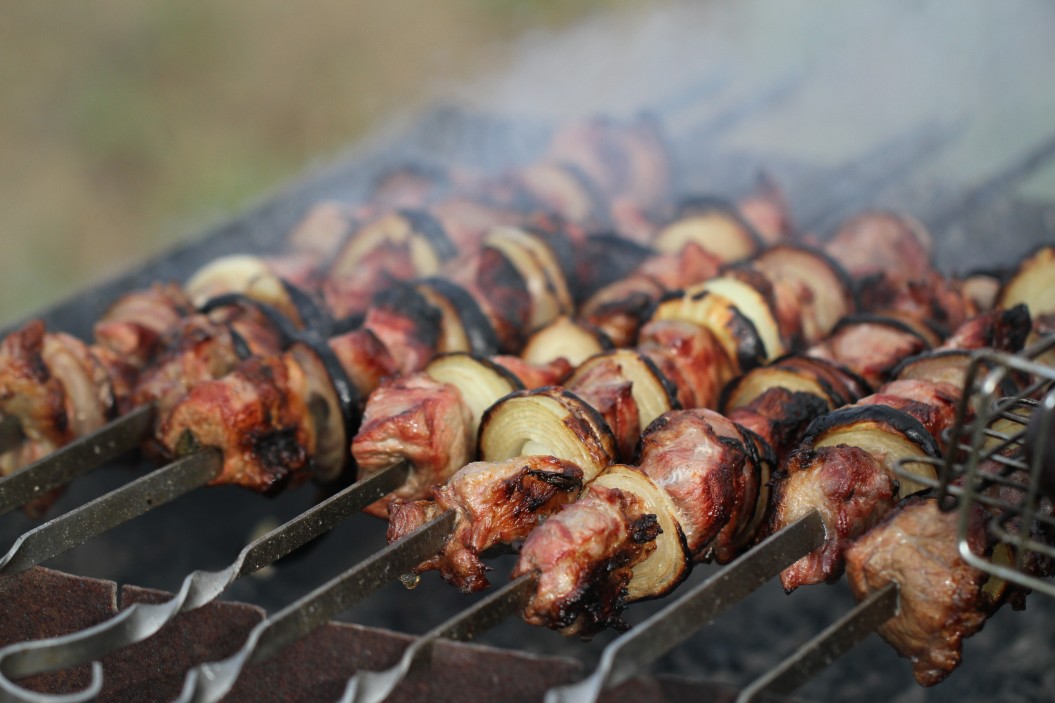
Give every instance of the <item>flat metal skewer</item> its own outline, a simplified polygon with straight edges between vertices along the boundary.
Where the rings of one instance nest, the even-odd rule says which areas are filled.
[[[875,592],[764,675],[755,680],[740,693],[735,703],[752,703],[765,694],[790,694],[870,634],[880,625],[898,613],[899,602],[897,582],[892,582]]]
[[[455,511],[447,511],[431,521],[273,615],[259,623],[250,633],[245,644],[237,653],[226,659],[197,666],[187,674],[178,703],[210,703],[220,700],[232,689],[245,666],[265,661],[298,639],[308,634],[341,612],[416,566],[441,549],[451,533],[455,522]]]
[[[155,604],[137,603],[98,625],[63,636],[13,644],[0,650],[0,701],[18,701],[24,703],[71,703],[92,700],[101,686],[102,667],[94,663],[92,671],[93,681],[89,687],[76,693],[59,696],[43,694],[20,687],[13,680],[39,673],[74,666],[97,659],[110,652],[143,640],[155,633],[179,614],[205,605],[221,595],[234,580],[263,568],[334,527],[348,516],[359,511],[404,483],[409,473],[409,465],[401,461],[345,489],[248,544],[228,567],[219,571],[194,571],[185,578],[178,593],[168,601]]]
[[[429,664],[435,644],[440,638],[461,641],[470,641],[511,615],[522,611],[537,583],[538,573],[529,573],[521,576],[422,635],[409,645],[396,665],[384,671],[378,672],[360,670],[349,681],[340,703],[379,703],[387,698],[405,678],[415,671]]]
[[[676,597],[660,610],[607,645],[596,669],[591,675],[576,684],[552,689],[546,694],[545,703],[595,703],[604,690],[629,679],[641,672],[647,664],[674,648],[716,616],[744,598],[798,559],[823,543],[825,532],[819,513],[815,510],[773,535],[702,583]]]
[[[222,469],[222,455],[216,450],[203,450],[168,464],[22,534],[0,560],[0,574],[10,574],[19,572],[39,564],[121,524],[209,482],[218,476]]]
[[[29,502],[50,490],[66,484],[76,477],[99,467],[133,449],[148,437],[153,425],[156,406],[152,403],[137,408],[105,425],[98,430],[75,440],[41,459],[20,469],[8,476],[0,479],[0,515]]]

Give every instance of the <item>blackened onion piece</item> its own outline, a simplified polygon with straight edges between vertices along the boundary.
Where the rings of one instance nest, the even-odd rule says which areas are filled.
[[[716,255],[726,264],[747,258],[762,248],[762,241],[751,225],[742,217],[736,207],[724,200],[707,196],[699,196],[684,201],[679,208],[678,215],[660,230],[655,239],[654,246],[657,251],[676,254],[687,244],[691,242]]]
[[[451,302],[456,310],[469,347],[466,351],[473,354],[485,356],[497,353],[499,349],[499,340],[494,328],[475,299],[462,287],[445,279],[433,277],[424,280],[420,285],[428,287]]]
[[[479,458],[488,461],[499,461],[518,456],[538,455],[553,456],[573,463],[582,469],[585,482],[591,480],[605,467],[613,463],[616,455],[615,440],[607,424],[597,411],[572,392],[558,387],[545,387],[530,391],[518,391],[504,398],[489,409],[483,417],[479,439]]]
[[[326,408],[325,422],[328,432],[319,436],[319,455],[328,453],[331,460],[315,462],[315,479],[322,483],[328,483],[339,479],[348,467],[352,457],[348,447],[360,424],[363,399],[333,351],[326,342],[316,337],[302,337],[301,342],[313,356],[311,360],[321,365],[321,370],[325,373],[328,389],[313,383],[312,388]],[[302,366],[307,366],[308,360],[302,358]],[[319,415],[310,402],[309,408]],[[330,452],[324,452],[324,446],[329,448]],[[298,350],[294,346],[293,353],[297,354]]]
[[[807,430],[803,444],[816,448],[843,444],[862,448],[881,462],[893,476],[899,460],[921,456],[936,457],[941,455],[937,443],[921,422],[907,413],[884,405],[857,405],[840,409],[816,419]],[[910,462],[902,465],[902,469],[916,474],[928,480],[936,480],[936,471],[932,463]],[[899,476],[900,489],[897,494],[904,496],[926,489],[927,485]]]
[[[414,234],[423,238],[429,243],[439,258],[444,261],[454,258],[458,253],[457,249],[451,241],[440,222],[425,210],[415,209],[402,209],[397,212],[410,223]]]
[[[654,253],[652,249],[615,234],[596,234],[585,239],[574,281],[578,282],[577,298],[580,302],[602,288],[623,279]]]
[[[462,353],[441,354],[433,359],[425,369],[425,373],[437,381],[449,384],[458,389],[471,414],[472,420],[472,428],[474,436],[478,433],[484,413],[500,399],[516,391],[523,389],[523,385],[517,377],[502,366],[484,358]]]
[[[802,302],[803,316],[803,335],[807,344],[815,343],[828,334],[838,321],[856,310],[856,301],[853,282],[841,265],[822,251],[798,245],[783,244],[769,248],[751,260],[750,265],[768,276],[776,283],[782,282],[799,290],[798,299]]]
[[[765,277],[755,272],[741,271],[716,277],[687,289],[685,294],[690,295],[705,291],[723,296],[734,304],[740,312],[751,321],[764,346],[765,361],[771,361],[783,355],[787,350],[786,339],[782,332],[771,287]]]
[[[244,306],[254,308],[274,327],[279,336],[281,345],[285,348],[300,334],[296,327],[287,316],[267,303],[251,298],[242,293],[228,293],[217,296],[206,301],[199,307],[200,312],[207,314],[219,309],[230,306]]]
[[[725,349],[728,356],[734,363],[734,368],[742,373],[764,363],[766,358],[766,347],[752,320],[743,313],[734,302],[722,295],[706,290],[694,293],[674,294],[658,303],[651,316],[651,320],[680,320],[703,326],[715,336]]]
[[[325,337],[332,335],[333,325],[333,320],[328,310],[314,296],[288,280],[280,279],[288,297],[294,306],[302,328],[314,331],[318,335]]]

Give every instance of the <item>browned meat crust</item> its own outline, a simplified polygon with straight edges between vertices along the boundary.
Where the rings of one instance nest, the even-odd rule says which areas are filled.
[[[408,501],[397,499],[390,504],[389,542],[395,541],[446,510],[456,510],[457,520],[453,533],[440,554],[418,566],[416,572],[439,569],[444,579],[464,592],[477,591],[487,587],[486,568],[478,555],[497,545],[512,544],[525,538],[541,520],[577,497],[582,485],[582,470],[572,463],[545,456],[528,456],[497,462],[476,462],[461,468],[445,485],[434,488],[432,500]]]
[[[926,349],[927,345],[919,336],[906,331],[899,330],[882,323],[864,321],[845,325],[825,341],[811,348],[808,354],[848,368],[865,379],[874,388],[882,384],[899,361]]]
[[[633,274],[628,277],[612,283],[598,291],[585,302],[580,311],[585,320],[605,333],[616,347],[626,347],[632,345],[637,338],[638,330],[647,311],[662,297],[666,290],[659,282],[649,276]]]
[[[392,498],[414,499],[423,497],[433,485],[442,484],[456,471],[472,460],[475,452],[475,441],[471,414],[457,389],[449,384],[437,382],[423,372],[386,382],[369,396],[360,429],[352,443],[351,450],[362,478],[400,461],[408,461],[413,469],[407,480],[398,490],[366,509],[370,514],[384,518],[388,516],[388,504]]]
[[[760,486],[761,452],[758,438],[717,413],[703,409],[668,412],[649,426],[641,438],[640,469],[671,496],[690,552],[696,559],[703,559],[726,550],[726,540],[714,541],[721,534],[730,538],[751,518]]]
[[[290,354],[280,356],[254,357],[244,362],[222,379],[198,383],[161,421],[157,437],[170,456],[183,456],[205,446],[219,448],[223,453],[223,471],[214,484],[236,484],[264,493],[272,493],[282,489],[291,481],[297,481],[307,477],[316,445],[316,429],[303,399],[307,396],[307,381],[304,372]]]
[[[537,589],[522,615],[530,623],[558,629],[565,635],[589,636],[607,627],[625,628],[618,615],[623,610],[627,584],[632,576],[632,567],[654,549],[658,528],[655,515],[644,513],[640,499],[621,490],[591,484],[581,498],[547,521],[544,529],[531,532],[524,544],[520,558],[513,573],[514,577],[533,571],[540,571]]]
[[[155,284],[148,289],[131,292],[120,297],[94,325],[94,335],[98,344],[121,356],[125,362],[140,368],[153,358],[166,332],[177,326],[183,318],[193,313],[193,307],[189,299],[180,287],[173,284]]]
[[[782,586],[789,592],[801,585],[819,583],[837,578],[843,566],[843,551],[851,539],[864,532],[896,503],[897,483],[883,465],[869,453],[857,447],[839,445],[817,449],[803,448],[792,454],[787,463],[785,475],[777,478],[779,487],[770,519],[769,533],[790,524],[814,509],[818,510],[825,524],[826,536],[824,544],[790,566],[781,573]]]
[[[638,349],[652,359],[664,374],[673,381],[678,390],[678,400],[684,408],[712,408],[716,406],[722,389],[735,373],[733,364],[725,350],[710,331],[698,325],[676,320],[654,320],[641,327]]]
[[[957,540],[957,512],[942,513],[935,501],[915,498],[890,515],[879,525],[857,540],[846,552],[848,580],[856,598],[861,599],[893,580],[899,584],[899,612],[880,627],[879,632],[902,656],[910,659],[915,677],[922,685],[931,686],[941,681],[959,664],[962,654],[962,640],[980,629],[995,605],[982,589],[987,579],[985,573],[968,565],[959,555]],[[971,517],[967,535],[973,552],[984,553],[986,549],[982,514],[976,511]]]
[[[641,425],[638,407],[632,395],[633,383],[625,378],[619,362],[611,357],[590,366],[586,373],[576,376],[574,384],[568,388],[601,414],[611,431],[615,439],[618,456],[624,459],[631,457],[636,449],[640,435]]]
[[[559,385],[571,374],[574,369],[568,361],[562,357],[551,361],[545,364],[531,364],[516,356],[500,355],[491,358],[491,360],[514,375],[523,385],[525,389],[532,389],[544,386]]]
[[[855,278],[895,271],[901,277],[912,280],[926,277],[931,270],[929,237],[920,224],[910,218],[895,213],[874,211],[859,214],[842,224],[838,232],[825,246],[826,252],[835,259]]]
[[[5,475],[30,461],[40,458],[77,437],[100,427],[112,414],[115,400],[108,370],[91,348],[72,336],[62,333],[47,333],[43,322],[36,320],[8,335],[0,344],[0,416],[16,426],[20,443],[0,456],[0,475]]]

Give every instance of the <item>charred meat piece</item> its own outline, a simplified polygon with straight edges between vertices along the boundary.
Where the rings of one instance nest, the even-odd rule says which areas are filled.
[[[678,320],[655,320],[649,322],[641,329],[638,348],[641,352],[650,357],[678,389],[678,398],[683,408],[716,407],[722,389],[734,374],[733,365],[724,349],[710,331],[698,325]]]
[[[487,587],[486,567],[480,559],[480,553],[498,545],[512,544],[525,538],[540,521],[577,497],[582,485],[582,470],[573,464],[552,457],[530,456],[514,458],[499,462],[477,462],[469,464],[454,474],[446,484],[433,489],[433,499],[410,502],[397,498],[390,505],[389,541],[395,541],[446,510],[456,510],[457,518],[455,528],[442,553],[418,566],[416,572],[439,568],[444,579],[464,592],[473,592]]]
[[[652,423],[642,436],[639,464],[642,471],[670,496],[690,553],[698,560],[716,557],[723,558],[754,515],[759,494],[769,477],[762,475],[764,455],[757,437],[715,412],[703,409],[670,412]]]
[[[899,585],[899,609],[897,614],[879,627],[880,634],[904,657],[910,659],[915,677],[922,685],[930,686],[940,682],[961,662],[963,639],[977,632],[995,607],[986,590],[987,574],[969,565],[959,556],[957,534],[958,512],[940,512],[935,501],[916,498],[890,514],[884,521],[857,540],[846,552],[848,580],[856,598],[860,599],[894,580]],[[979,509],[971,513],[967,535],[973,552],[986,553],[985,517]]]
[[[6,475],[26,462],[40,457],[80,436],[101,427],[112,413],[115,401],[108,371],[90,347],[72,336],[62,333],[47,333],[42,321],[36,320],[10,334],[0,344],[0,418],[14,426],[20,441],[14,449],[0,456],[0,475]]]
[[[422,498],[433,485],[445,483],[448,478],[473,458],[475,445],[471,414],[456,387],[439,382],[423,373],[388,381],[370,395],[359,431],[350,448],[363,477],[403,460],[411,465],[411,476],[396,492],[366,509],[370,514],[384,518],[388,516],[388,504],[392,497],[411,499]]]
[[[208,315],[200,314],[185,318],[166,335],[154,362],[141,374],[131,397],[129,407],[142,405],[157,400],[162,415],[198,383],[219,378],[234,369],[245,356],[274,354],[281,349],[281,339],[270,320],[253,307],[232,306],[223,308]]]
[[[876,458],[861,448],[845,445],[837,445],[815,449],[803,448],[791,455],[787,463],[786,476],[777,477],[780,482],[769,532],[774,532],[814,510],[818,510],[825,524],[826,536],[824,545],[796,562],[781,573],[781,583],[788,592],[803,584],[819,583],[836,578],[841,572],[842,552],[853,538],[864,533],[895,505],[898,488],[897,480]]]
[[[606,627],[625,627],[619,617],[633,572],[631,565],[642,560],[642,554],[655,549],[654,541],[659,532],[655,515],[645,513],[642,501],[632,494],[598,485],[591,485],[578,501],[545,522],[545,530],[531,532],[526,540],[513,576],[538,570],[540,575],[536,591],[522,615],[530,623],[561,630],[564,635],[589,636]]]
[[[619,363],[613,359],[606,359],[599,363],[595,363],[586,372],[576,375],[576,383],[569,388],[601,414],[615,438],[618,456],[628,458],[635,452],[641,429],[641,423],[638,407],[633,395],[633,381],[626,378]]]
[[[850,318],[836,326],[835,333],[824,342],[811,348],[807,354],[848,368],[862,377],[873,387],[878,387],[888,378],[891,370],[904,358],[920,353],[928,348],[927,342],[911,329],[895,320],[888,318],[868,318]]]
[[[216,447],[223,452],[224,468],[214,484],[236,484],[264,493],[274,493],[289,484],[308,477],[317,442],[317,429],[305,400],[309,397],[308,380],[303,370],[291,354],[250,358],[220,380],[200,382],[161,421],[157,437],[170,456],[184,456],[202,447]]]
[[[399,372],[405,374],[413,373],[421,370],[433,356],[438,342],[442,317],[439,311],[428,303],[420,293],[413,289],[405,287],[396,287],[376,295],[363,323],[363,328],[368,329],[384,344],[391,359],[396,361]]]
[[[884,405],[900,410],[917,419],[932,437],[942,444],[942,433],[944,429],[951,426],[955,418],[956,406],[962,394],[962,388],[943,382],[931,382],[920,380],[897,380],[884,385],[874,394],[861,399],[857,404],[864,405]]]
[[[637,338],[638,330],[647,312],[666,292],[664,286],[650,276],[642,275],[632,275],[604,287],[588,299],[581,309],[581,314],[585,320],[602,331],[616,347],[626,347],[634,343]]]
[[[178,286],[171,284],[156,284],[147,289],[131,292],[120,297],[94,325],[94,335],[98,344],[122,356],[126,362],[140,368],[153,358],[167,330],[174,328],[182,319],[194,311],[189,299]]]
[[[930,235],[920,223],[909,217],[891,212],[876,211],[861,213],[842,224],[836,234],[825,246],[826,252],[835,259],[856,279],[875,274],[892,275],[912,280],[926,277],[931,270],[930,253],[932,247]]]

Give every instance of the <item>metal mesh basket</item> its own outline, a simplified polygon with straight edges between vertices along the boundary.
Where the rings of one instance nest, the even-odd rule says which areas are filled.
[[[1029,553],[1055,559],[1055,520],[1041,488],[1042,461],[1048,442],[1055,442],[1048,432],[1027,433],[1031,421],[1041,428],[1050,428],[1055,405],[1055,336],[1049,336],[1016,355],[981,349],[973,354],[967,369],[965,383],[954,425],[944,436],[946,449],[943,458],[913,458],[901,462],[896,472],[935,489],[942,510],[959,510],[958,533],[959,550],[964,559],[973,566],[1001,578],[1055,597],[1055,583],[1027,573],[1025,567]],[[972,514],[980,509],[990,517],[986,528],[995,545],[983,555],[973,550],[967,536]],[[938,478],[922,478],[909,465],[923,461],[935,466]],[[1008,395],[1007,388],[1018,386],[1021,390]]]

